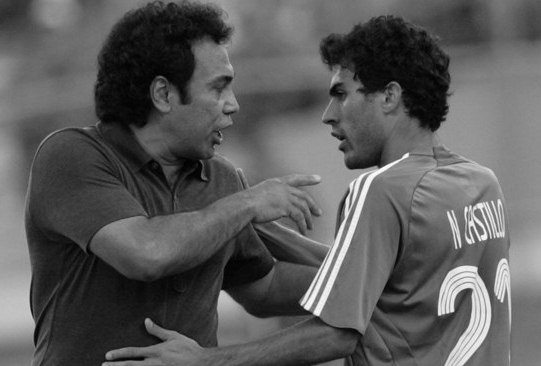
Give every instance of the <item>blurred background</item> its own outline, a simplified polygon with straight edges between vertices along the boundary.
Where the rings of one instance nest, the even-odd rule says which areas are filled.
[[[309,236],[330,245],[333,236],[335,211],[348,183],[361,172],[346,170],[335,140],[330,137],[328,128],[319,122],[326,103],[330,75],[319,59],[318,44],[321,38],[331,32],[348,32],[354,23],[382,14],[399,14],[427,28],[441,37],[444,46],[451,56],[452,94],[448,119],[442,126],[440,136],[449,147],[493,169],[498,177],[506,195],[512,244],[511,256],[513,309],[512,364],[516,366],[538,365],[541,358],[539,339],[541,335],[541,248],[538,244],[541,233],[541,143],[541,121],[538,116],[541,99],[541,2],[537,0],[331,0],[224,0],[216,2],[224,8],[236,30],[229,54],[237,74],[235,88],[241,109],[235,118],[235,125],[226,131],[222,153],[244,170],[251,183],[273,176],[296,172],[321,174],[324,182],[310,189],[325,211]],[[0,0],[0,353],[0,365],[29,365],[33,349],[33,324],[29,307],[30,269],[23,224],[24,198],[31,161],[38,143],[51,131],[66,126],[94,124],[93,95],[97,53],[109,29],[123,12],[143,2],[134,0]],[[273,331],[298,319],[256,319],[248,315],[224,294],[220,300],[220,343],[227,344],[247,340]]]

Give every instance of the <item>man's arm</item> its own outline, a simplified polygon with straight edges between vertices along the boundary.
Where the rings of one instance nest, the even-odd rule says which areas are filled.
[[[275,221],[266,223],[254,224],[253,226],[259,236],[274,258],[283,261],[317,267],[321,265],[330,247],[325,245],[300,234],[293,230],[286,227]]]
[[[233,287],[225,290],[251,314],[258,317],[264,317],[286,315],[302,315],[309,314],[300,306],[298,301],[307,290],[317,271],[315,267],[278,261],[270,272],[262,278],[254,282],[241,286]]]
[[[194,341],[176,332],[164,329],[146,319],[145,325],[149,333],[161,339],[162,343],[147,347],[130,347],[107,352],[106,359],[110,362],[105,362],[102,366],[142,366],[147,365],[164,366],[253,366],[300,365],[310,365],[344,357],[352,354],[359,338],[359,333],[354,330],[329,326],[318,318],[314,317],[259,340],[240,345],[212,348],[202,348]],[[113,361],[119,359],[141,359],[141,361]]]
[[[316,176],[292,175],[278,179],[270,179],[251,188],[220,199],[202,210],[148,218],[140,216],[120,220],[104,226],[95,234],[90,243],[90,250],[121,273],[129,278],[146,281],[152,281],[167,275],[183,272],[205,261],[250,222],[261,223],[270,221],[283,217],[290,217],[298,226],[300,231],[304,232],[312,227],[312,215],[320,215],[320,210],[310,196],[299,188],[319,183],[320,178]]]

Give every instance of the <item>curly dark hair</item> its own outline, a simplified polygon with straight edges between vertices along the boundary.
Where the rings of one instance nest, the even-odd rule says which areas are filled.
[[[191,79],[195,66],[194,56],[191,47],[194,42],[207,37],[219,44],[229,41],[233,30],[224,20],[224,12],[214,5],[187,1],[173,2],[154,1],[125,14],[112,29],[98,56],[98,72],[95,87],[95,108],[98,118],[105,123],[114,122],[144,126],[152,106],[149,91],[149,87],[153,79],[159,75],[163,76],[179,89],[183,103],[189,102],[185,90],[187,82]]]
[[[320,51],[323,62],[330,67],[337,65],[354,68],[355,78],[363,84],[363,93],[368,94],[383,91],[389,82],[396,81],[403,88],[403,99],[408,115],[418,119],[422,127],[436,131],[445,120],[449,108],[447,100],[449,96],[450,75],[448,70],[450,57],[438,46],[438,39],[420,27],[412,24],[399,17],[389,15],[372,18],[367,23],[357,24],[348,34],[332,34],[321,40]]]

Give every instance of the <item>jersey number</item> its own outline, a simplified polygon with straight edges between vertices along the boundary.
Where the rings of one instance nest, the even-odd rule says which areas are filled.
[[[449,314],[455,311],[454,307],[455,299],[460,292],[466,290],[471,290],[471,301],[472,305],[471,312],[470,321],[466,329],[459,339],[446,361],[445,366],[463,366],[480,346],[486,337],[490,327],[492,312],[489,295],[485,284],[478,273],[478,268],[474,266],[460,266],[451,270],[445,278],[439,292],[438,309],[438,316]],[[510,279],[508,263],[506,259],[502,259],[499,263],[496,274],[494,292],[498,300],[503,303],[507,294],[509,310],[509,314],[511,314],[510,303]]]

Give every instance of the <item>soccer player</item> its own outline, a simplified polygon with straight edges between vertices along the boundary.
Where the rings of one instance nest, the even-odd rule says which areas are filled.
[[[331,135],[338,139],[346,166],[351,169],[378,168],[364,173],[351,183],[340,205],[338,226],[334,244],[309,289],[299,302],[313,317],[273,335],[245,344],[219,348],[202,348],[195,342],[177,333],[162,328],[148,319],[144,322],[148,331],[164,340],[162,344],[144,348],[125,348],[107,353],[106,359],[138,358],[143,361],[107,362],[107,365],[307,365],[347,356],[348,365],[510,365],[510,314],[509,239],[504,198],[498,182],[492,171],[451,151],[440,143],[436,132],[447,115],[450,78],[448,69],[449,58],[426,30],[393,16],[381,16],[356,26],[347,35],[329,35],[321,44],[322,59],[332,70],[329,104],[323,116],[323,123],[331,128]]]

